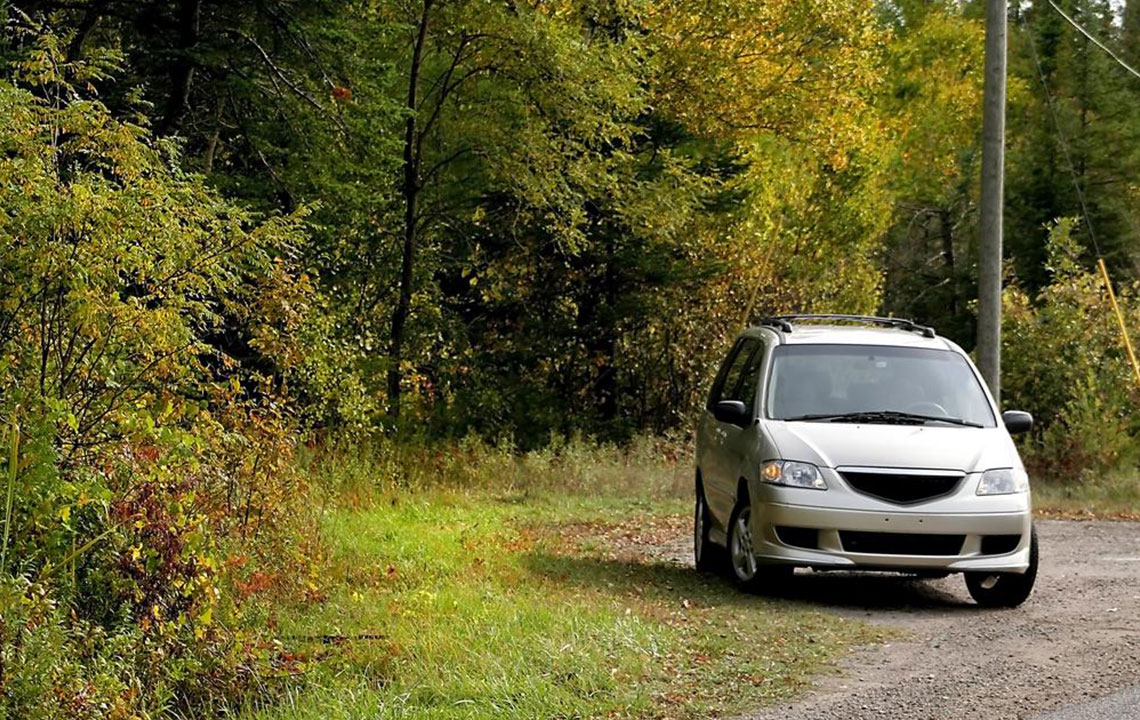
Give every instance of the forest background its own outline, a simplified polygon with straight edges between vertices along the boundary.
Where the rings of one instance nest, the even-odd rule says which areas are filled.
[[[911,317],[972,348],[975,312],[984,19],[982,3],[929,0],[418,0],[30,0],[0,4],[0,411],[6,460],[0,594],[0,703],[9,717],[125,717],[197,712],[276,692],[296,668],[274,631],[249,615],[262,593],[316,595],[324,549],[313,499],[330,495],[320,465],[368,457],[379,485],[406,489],[482,457],[490,468],[651,443],[675,463],[725,345],[744,325],[777,312],[879,313]],[[1035,477],[1069,491],[1134,481],[1140,456],[1140,402],[1094,262],[1103,253],[1131,328],[1140,331],[1140,83],[1044,2],[1012,3],[1005,213],[1006,253],[1004,405],[1033,412],[1038,424],[1021,449]],[[1140,1],[1062,0],[1061,8],[1133,66],[1140,66]]]

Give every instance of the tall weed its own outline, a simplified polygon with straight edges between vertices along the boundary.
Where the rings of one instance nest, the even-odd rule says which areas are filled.
[[[408,442],[389,438],[378,438],[369,443],[314,446],[302,453],[302,469],[331,502],[364,505],[393,494],[437,488],[492,491],[503,496],[551,493],[621,496],[657,494],[672,497],[688,496],[692,478],[688,461],[688,443],[676,437],[637,436],[626,444],[599,443],[583,436],[554,436],[544,448],[519,453],[509,441],[490,443],[472,434],[455,443]]]

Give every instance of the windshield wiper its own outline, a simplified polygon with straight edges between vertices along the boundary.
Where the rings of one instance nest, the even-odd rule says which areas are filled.
[[[806,414],[783,419],[789,421],[863,422],[903,423],[912,422],[918,423],[935,422],[941,422],[970,427],[984,427],[983,425],[957,417],[919,414],[900,411],[857,411],[859,412]]]

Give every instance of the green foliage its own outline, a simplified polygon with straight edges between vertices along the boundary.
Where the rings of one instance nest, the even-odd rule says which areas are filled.
[[[876,105],[885,39],[870,2],[717,2],[694,14],[686,3],[646,0],[614,5],[372,1],[303,4],[291,2],[156,5],[138,0],[108,5],[92,0],[52,16],[74,32],[67,54],[87,61],[110,49],[125,59],[125,85],[138,86],[155,107],[144,111],[161,131],[184,135],[182,166],[205,169],[218,188],[263,208],[314,207],[312,238],[298,256],[306,307],[274,349],[291,360],[280,372],[307,423],[366,431],[388,424],[387,372],[397,370],[405,425],[444,435],[513,435],[526,448],[575,429],[621,438],[641,427],[668,428],[686,422],[726,336],[751,318],[779,309],[873,310],[881,288],[875,252],[889,218],[883,121]],[[138,112],[137,95],[97,81],[113,109]],[[412,61],[421,18],[427,22],[415,76]],[[276,302],[268,311],[290,321],[292,303]],[[406,289],[407,327],[394,337]],[[416,180],[402,178],[407,151]],[[414,232],[406,262],[402,247],[409,228]],[[412,84],[418,90],[414,107],[405,107]],[[199,8],[195,24],[183,10]],[[413,219],[403,212],[414,195]]]
[[[22,58],[0,80],[0,388],[0,408],[13,461],[8,463],[0,615],[4,660],[0,668],[0,715],[8,717],[83,717],[150,716],[236,697],[266,668],[269,656],[236,631],[240,617],[223,593],[230,581],[225,556],[251,541],[266,560],[278,557],[296,525],[292,504],[300,489],[291,476],[291,424],[276,406],[266,366],[290,367],[286,348],[293,324],[266,309],[275,302],[303,308],[309,292],[289,267],[300,245],[302,215],[259,217],[228,202],[179,167],[176,143],[154,141],[144,128],[115,118],[89,90],[92,72],[87,64],[68,62],[53,35],[29,35]]]
[[[1076,30],[1048,2],[1011,6],[1005,172],[1005,253],[1031,302],[1052,281],[1042,227],[1060,217],[1082,216],[1082,222],[1073,232],[1085,250],[1084,262],[1092,264],[1094,231],[1114,277],[1126,282],[1136,278],[1136,188],[1140,119],[1136,112],[1137,80]],[[888,55],[891,81],[885,84],[882,105],[898,136],[893,149],[891,189],[896,201],[894,223],[886,238],[884,310],[925,320],[967,348],[974,346],[974,320],[968,304],[976,295],[976,276],[984,13],[981,3],[907,2],[884,4],[884,15],[894,32]],[[1136,46],[1136,1],[1115,4],[1101,0],[1064,0],[1059,6],[1112,49],[1127,56]],[[1083,208],[1073,182],[1084,190]],[[1092,225],[1083,219],[1086,206]]]
[[[1080,259],[1084,249],[1073,239],[1074,220],[1063,219],[1050,229],[1046,245],[1051,279],[1032,304],[1027,293],[1014,284],[1005,293],[1003,403],[1033,412],[1039,428],[1028,442],[1026,460],[1039,475],[1071,481],[1085,481],[1112,471],[1133,470],[1140,459],[1140,427],[1136,421],[1140,398],[1122,343],[1118,323],[1109,304],[1100,274],[1084,268]],[[1130,328],[1137,328],[1136,287],[1123,286],[1117,296]]]
[[[1090,221],[1073,230],[1087,252],[1093,249],[1094,232],[1113,272],[1134,278],[1140,216],[1137,212],[1135,178],[1140,170],[1140,115],[1135,102],[1138,80],[1076,30],[1047,3],[1026,9],[1017,23],[1011,23],[1011,69],[1022,79],[1027,91],[1011,97],[1009,136],[1006,233],[1016,272],[1032,293],[1045,285],[1049,279],[1046,251],[1038,229],[1046,222],[1083,213],[1073,178],[1085,192]],[[1058,3],[1065,12],[1103,42],[1119,50],[1129,41],[1109,0],[1068,0]],[[1038,74],[1038,61],[1053,102],[1051,110]]]
[[[626,486],[640,471],[626,461],[599,473],[578,431],[625,439],[641,428],[669,429],[686,420],[726,334],[751,317],[776,308],[872,309],[879,290],[872,252],[888,216],[873,98],[882,38],[869,3],[719,4],[698,18],[677,2],[518,4],[447,2],[108,3],[92,0],[60,9],[31,2],[6,29],[6,67],[0,86],[0,417],[20,432],[2,572],[15,579],[5,597],[3,686],[8,714],[59,713],[68,703],[144,715],[220,709],[266,677],[296,669],[242,625],[248,601],[270,592],[318,593],[309,558],[319,552],[298,503],[308,490],[293,470],[297,427],[361,437],[388,424],[388,371],[398,368],[406,428],[463,439],[453,455],[405,450],[373,471],[407,484],[426,472],[494,482],[505,491],[533,492],[533,473],[587,486]],[[404,291],[409,292],[406,338],[396,343],[395,322]],[[20,653],[31,616],[42,653]],[[753,36],[755,58],[739,58],[737,45]],[[420,26],[425,29],[416,74],[411,63]],[[768,31],[757,35],[738,27],[746,17]],[[72,681],[98,669],[98,688]],[[515,447],[541,449],[515,461]]]
[[[889,82],[884,83],[880,105],[891,121],[890,127],[895,139],[890,160],[889,183],[895,202],[892,226],[887,234],[882,259],[886,275],[883,308],[891,313],[934,323],[939,332],[969,347],[972,343],[972,320],[967,311],[968,299],[974,296],[973,243],[977,191],[983,72],[984,22],[964,15],[956,3],[902,3],[899,16],[891,20],[895,30],[888,48]],[[1010,96],[1017,97],[1018,77],[1010,80]]]
[[[610,74],[616,65],[630,80],[603,86],[622,90],[623,105],[605,97],[576,102],[576,110],[607,118],[617,135],[576,139],[555,136],[576,160],[567,168],[555,153],[544,159],[523,155],[542,170],[541,180],[566,177],[567,198],[578,204],[576,231],[536,221],[529,207],[536,193],[492,187],[468,218],[456,224],[461,263],[444,274],[444,307],[463,329],[449,362],[429,367],[436,427],[513,435],[523,447],[535,447],[551,434],[580,428],[618,439],[645,425],[662,430],[688,419],[725,337],[748,320],[778,309],[873,309],[880,286],[872,251],[888,217],[870,89],[877,78],[875,33],[867,4],[719,3],[694,14],[673,3],[624,5],[599,19],[582,10],[585,27],[564,27],[563,43],[579,34],[589,39],[575,68]],[[765,35],[738,23],[745,16],[758,28],[785,27],[789,36]],[[564,84],[550,90],[542,115],[568,92]],[[739,42],[753,43],[747,61],[736,55]],[[621,52],[642,62],[617,64],[612,54]],[[585,65],[586,52],[596,53],[597,69]],[[565,120],[559,127],[582,127],[582,120]],[[827,27],[816,35],[809,29],[822,19]],[[611,31],[600,35],[595,27],[604,19]],[[531,181],[519,168],[509,172]]]

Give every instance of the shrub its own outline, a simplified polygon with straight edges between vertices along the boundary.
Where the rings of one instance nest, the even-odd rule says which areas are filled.
[[[1029,410],[1037,420],[1037,430],[1026,442],[1024,457],[1035,475],[1074,482],[1111,472],[1134,469],[1140,456],[1140,424],[1137,420],[1140,400],[1132,370],[1122,346],[1118,324],[1107,299],[1101,275],[1080,265],[1082,249],[1072,238],[1073,220],[1060,220],[1050,231],[1046,247],[1051,281],[1033,301],[1013,282],[1004,296],[1003,401],[1006,406]],[[1137,328],[1140,311],[1135,286],[1120,289],[1118,300],[1131,328]]]
[[[254,571],[286,583],[303,560],[293,551],[303,487],[293,470],[294,423],[280,381],[297,355],[295,339],[313,291],[289,260],[303,239],[303,210],[292,216],[257,217],[208,190],[201,178],[180,171],[177,144],[153,139],[144,128],[113,117],[91,92],[89,80],[105,77],[99,62],[66,62],[57,37],[32,33],[21,37],[23,57],[0,82],[0,414],[12,459],[7,465],[3,566],[0,575],[0,717],[154,717],[170,710],[223,704],[252,688],[260,674],[274,672],[272,648],[242,630],[237,586]],[[289,315],[264,311],[269,306],[292,308]]]

